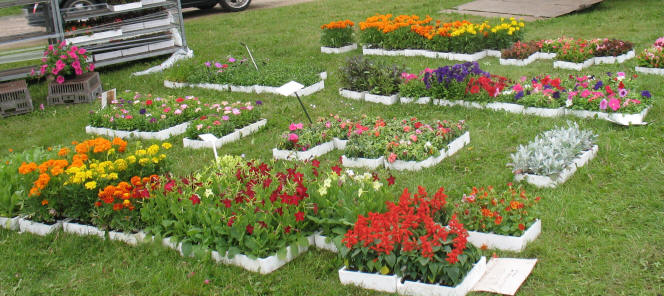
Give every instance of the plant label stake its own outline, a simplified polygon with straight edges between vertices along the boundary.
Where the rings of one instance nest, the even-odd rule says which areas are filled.
[[[276,89],[277,92],[282,95],[287,96],[293,95],[294,93],[302,108],[310,123],[313,123],[308,113],[297,92],[303,88],[305,86],[295,81],[291,81],[287,83]]]
[[[101,98],[101,109],[103,109],[105,108],[115,100],[116,96],[116,89],[112,89],[108,91],[102,93]]]
[[[208,134],[210,133],[206,134],[200,134],[199,137],[200,138],[204,141],[207,142],[211,142],[212,144],[215,160],[216,161],[218,161],[218,154],[216,148],[216,143],[217,137],[212,134]]]
[[[259,70],[251,52],[249,48],[245,43],[241,42],[239,43],[244,46],[248,52],[249,55],[256,70],[259,71]]]

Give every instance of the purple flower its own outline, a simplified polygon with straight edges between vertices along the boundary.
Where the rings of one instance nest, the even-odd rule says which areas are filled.
[[[645,90],[641,92],[641,96],[647,98],[651,98],[651,93],[647,90]]]
[[[263,102],[259,100],[255,102],[257,106],[258,105],[262,105],[263,103]]]
[[[558,99],[560,98],[560,92],[557,91],[553,93],[553,98]]]
[[[628,92],[627,90],[623,88],[624,89],[620,89],[619,92],[620,97],[624,97],[626,96]]]
[[[207,61],[206,63],[205,61],[205,66],[207,67],[211,67],[211,62]]]
[[[605,99],[604,99],[600,102],[599,106],[600,110],[606,110],[608,106],[608,101]]]
[[[603,83],[600,79],[594,86],[593,89],[596,90],[597,90],[603,87]]]
[[[222,120],[227,121],[229,120],[229,116],[223,115],[222,118]]]
[[[231,57],[227,60],[232,63],[236,61],[237,60]]]
[[[515,96],[515,100],[519,100],[519,99],[523,98],[524,94],[524,92],[522,91],[520,91],[516,93]]]
[[[214,64],[216,68],[222,68],[222,64],[218,63],[220,62],[215,62],[215,64]]]
[[[139,112],[142,116],[143,115],[146,113],[146,109],[144,108],[143,108],[139,110]]]

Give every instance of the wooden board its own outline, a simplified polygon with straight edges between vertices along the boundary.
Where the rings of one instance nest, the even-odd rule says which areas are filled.
[[[542,19],[551,18],[587,8],[603,0],[553,0],[549,1],[541,0],[476,0],[458,6],[453,9],[443,10],[442,13],[455,13],[476,15],[492,17],[513,17],[522,18],[527,21]]]

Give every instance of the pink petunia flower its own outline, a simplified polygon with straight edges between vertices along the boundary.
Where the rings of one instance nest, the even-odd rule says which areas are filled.
[[[620,107],[620,100],[615,98],[611,98],[608,105],[613,111],[617,111]]]

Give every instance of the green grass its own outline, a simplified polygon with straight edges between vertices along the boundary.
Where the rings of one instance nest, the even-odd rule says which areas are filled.
[[[336,93],[339,86],[338,69],[348,55],[324,55],[319,52],[320,25],[334,20],[347,18],[357,22],[377,12],[381,13],[430,15],[443,20],[462,19],[457,15],[439,15],[438,11],[464,2],[369,0],[325,0],[291,6],[229,14],[211,14],[186,21],[187,40],[200,61],[227,55],[244,56],[244,49],[238,42],[246,42],[256,56],[282,60],[286,63],[303,63],[323,66],[329,74],[325,90],[303,99],[313,118],[333,113],[350,117],[365,114],[393,117],[416,116],[423,119],[466,119],[471,135],[471,145],[437,166],[420,172],[393,172],[400,187],[422,185],[429,187],[445,186],[451,200],[456,200],[474,184],[502,186],[513,179],[510,169],[505,166],[517,146],[528,142],[541,132],[571,119],[599,134],[599,155],[564,184],[555,189],[527,189],[543,198],[543,233],[522,253],[496,252],[499,256],[538,258],[539,262],[520,290],[520,295],[660,295],[664,289],[663,227],[664,215],[664,131],[662,101],[658,99],[646,118],[651,124],[645,126],[623,127],[604,121],[573,118],[552,119],[481,110],[420,106],[386,106],[343,99]],[[340,285],[336,271],[341,264],[334,254],[313,250],[269,275],[264,276],[205,260],[180,258],[175,252],[154,246],[132,247],[59,233],[45,238],[0,230],[0,294],[153,295],[171,294],[232,295],[375,295],[380,293]],[[275,95],[226,93],[197,89],[171,90],[163,87],[163,74],[133,77],[128,74],[161,63],[162,58],[101,69],[104,88],[128,89],[161,95],[195,95],[208,100],[262,100],[269,123],[264,131],[222,148],[220,153],[243,154],[251,158],[269,159],[277,138],[291,121],[306,121],[296,100]],[[527,24],[526,39],[553,38],[563,35],[584,38],[605,37],[634,41],[637,52],[650,45],[662,32],[661,1],[606,1],[592,9],[557,18]],[[8,149],[21,150],[29,147],[65,144],[85,137],[84,128],[91,105],[50,107],[30,114],[0,120],[0,156],[8,154]],[[544,73],[567,75],[577,72],[552,69],[552,61],[538,61],[526,67],[500,66],[496,58],[485,58],[479,62],[484,70],[514,78]],[[211,150],[184,150],[181,145],[181,136],[171,140],[174,145],[174,173],[188,174],[213,159]],[[405,65],[412,71],[455,63],[450,61],[421,58],[384,57],[377,58]],[[664,95],[661,76],[642,75],[641,88],[650,90],[657,99]],[[593,66],[587,72],[632,71],[637,62],[630,60],[624,64]],[[29,86],[35,106],[45,102],[46,84],[36,83]],[[336,160],[342,152],[334,151],[323,159]]]
[[[22,14],[22,10],[23,8],[19,6],[11,6],[13,7],[9,7],[0,9],[0,17],[7,16],[11,16],[18,15]]]

